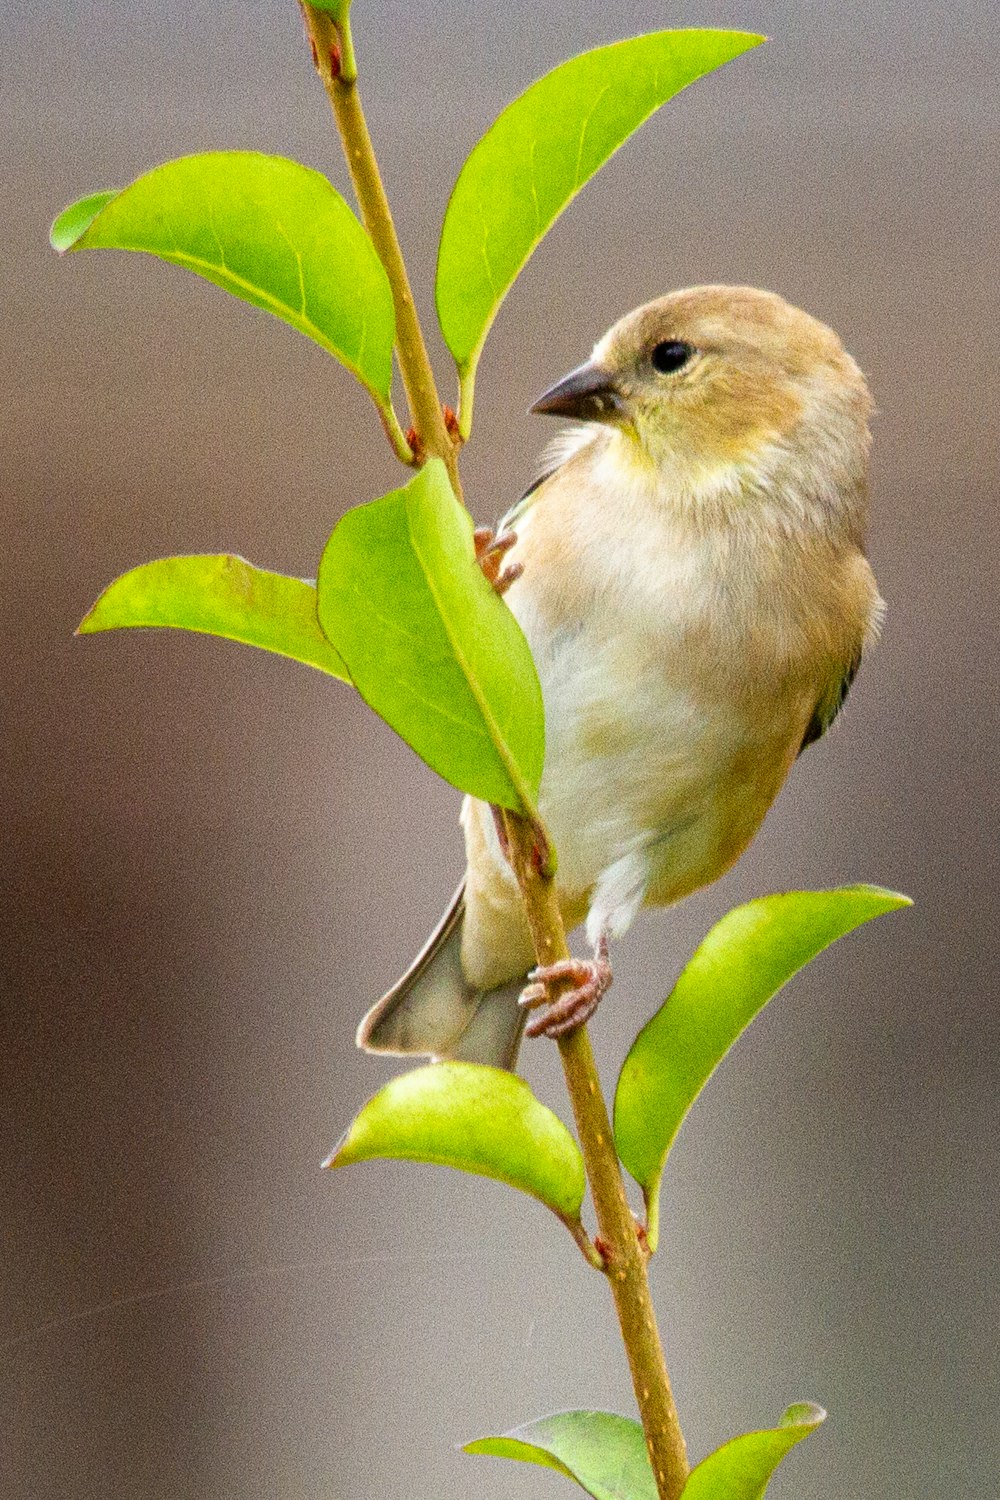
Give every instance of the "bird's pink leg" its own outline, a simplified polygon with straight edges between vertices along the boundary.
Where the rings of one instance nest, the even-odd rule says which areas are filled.
[[[545,1010],[527,1025],[526,1034],[532,1038],[542,1035],[558,1038],[586,1023],[595,1012],[601,999],[612,984],[613,976],[608,954],[608,938],[605,932],[597,942],[592,960],[568,959],[533,969],[528,976],[529,983],[521,995],[519,1003],[528,1010],[546,1006]],[[549,985],[570,980],[573,985],[549,1004]]]
[[[475,553],[477,562],[496,593],[502,596],[523,571],[523,564],[516,563],[503,567],[505,555],[516,543],[517,537],[515,532],[506,532],[498,538],[490,528],[478,528],[474,533]]]

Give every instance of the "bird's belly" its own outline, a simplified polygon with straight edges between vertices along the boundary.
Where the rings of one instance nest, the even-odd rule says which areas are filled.
[[[560,888],[583,897],[616,862],[635,856],[644,861],[648,875],[647,900],[672,901],[723,873],[752,838],[794,759],[811,709],[810,691],[794,681],[741,679],[740,691],[729,695],[705,684],[695,656],[671,650],[669,642],[596,635],[584,629],[536,650],[546,708],[547,754],[539,807],[558,850]]]

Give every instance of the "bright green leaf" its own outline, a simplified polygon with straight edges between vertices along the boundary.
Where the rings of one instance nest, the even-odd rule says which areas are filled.
[[[56,249],[116,248],[147,252],[182,266],[295,327],[342,361],[369,389],[383,407],[389,398],[395,325],[390,282],[369,237],[345,201],[322,175],[288,159],[236,150],[188,156],[157,167],[117,194],[94,194],[69,207],[55,220],[50,237]]]
[[[657,1226],[656,1198],[666,1156],[687,1112],[719,1062],[758,1011],[799,970],[836,939],[878,915],[911,904],[906,897],[875,887],[859,885],[826,891],[785,893],[758,899],[731,911],[713,928],[685,967],[668,999],[640,1033],[625,1060],[617,1086],[614,1115],[616,1144],[624,1165],[643,1188],[650,1208],[649,1238],[655,1249]]]
[[[609,1413],[585,1410],[564,1412],[538,1419],[501,1436],[480,1438],[464,1445],[465,1452],[513,1459],[557,1470],[580,1485],[595,1500],[657,1500],[657,1488],[649,1461],[642,1427],[637,1421]]]
[[[466,1172],[497,1179],[539,1199],[565,1221],[577,1221],[584,1192],[584,1168],[580,1151],[564,1124],[535,1097],[524,1080],[504,1070],[466,1062],[444,1062],[427,1065],[395,1078],[362,1108],[345,1137],[324,1165],[334,1168],[373,1158],[402,1159],[449,1166]]]
[[[65,209],[52,224],[50,232],[50,243],[57,252],[62,253],[72,248],[90,226],[99,213],[114,199],[119,196],[119,189],[93,193],[77,201]]]
[[[717,1449],[693,1469],[683,1490],[682,1500],[761,1500],[771,1475],[790,1449],[819,1426],[826,1416],[822,1408],[811,1403],[799,1403],[788,1408],[776,1428],[748,1433],[734,1438]]]
[[[559,214],[594,173],[653,112],[685,86],[764,40],[756,34],[716,30],[667,30],[600,47],[565,62],[535,82],[499,116],[468,157],[453,189],[443,224],[437,268],[436,299],[440,328],[467,384],[498,308],[523,265]]]
[[[531,807],[537,794],[544,753],[544,725],[541,692],[528,645],[511,611],[490,587],[474,559],[471,518],[454,497],[442,461],[433,459],[403,488],[348,512],[332,533],[321,562],[318,581],[320,622],[363,697],[435,771],[465,792],[510,808]]]
[[[238,556],[224,554],[171,557],[147,563],[119,577],[103,593],[79,626],[79,635],[130,627],[170,627],[220,636],[286,656],[347,681],[347,669],[320,629],[316,611],[316,591],[312,583],[256,568]]]
[[[574,1481],[595,1500],[657,1500],[657,1489],[648,1457],[644,1433],[638,1421],[602,1412],[570,1411],[539,1419],[501,1436],[478,1439],[463,1446],[468,1453],[508,1458],[556,1470]],[[825,1420],[823,1409],[808,1402],[789,1407],[776,1428],[742,1435],[721,1446],[693,1469],[683,1491],[683,1500],[761,1500],[772,1473],[790,1449]]]

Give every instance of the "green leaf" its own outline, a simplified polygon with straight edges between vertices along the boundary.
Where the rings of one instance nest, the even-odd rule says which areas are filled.
[[[566,61],[538,80],[504,110],[471,152],[456,182],[444,218],[437,265],[436,302],[441,328],[471,397],[471,378],[489,327],[516,276],[556,218],[586,182],[650,115],[688,84],[761,42],[762,36],[743,32],[692,29],[660,31],[598,48]]]
[[[480,1438],[464,1445],[465,1452],[513,1459],[556,1470],[577,1483],[594,1500],[657,1500],[657,1488],[648,1457],[642,1426],[634,1420],[602,1412],[572,1411],[538,1419],[501,1436]],[[788,1408],[776,1428],[744,1434],[724,1444],[693,1469],[684,1487],[682,1500],[761,1500],[771,1475],[786,1453],[825,1420],[825,1411],[811,1403],[799,1403]]]
[[[512,1459],[557,1470],[580,1485],[595,1500],[657,1500],[657,1490],[641,1425],[632,1419],[599,1411],[578,1410],[554,1414],[523,1425],[504,1435],[480,1438],[464,1445],[464,1452]]]
[[[734,1438],[717,1449],[693,1469],[682,1492],[682,1500],[761,1500],[771,1475],[790,1449],[816,1429],[825,1419],[826,1414],[821,1407],[811,1403],[798,1403],[788,1408],[776,1428],[748,1433]]]
[[[362,1108],[345,1137],[324,1164],[331,1168],[376,1158],[402,1159],[449,1166],[466,1172],[496,1179],[538,1198],[566,1222],[578,1220],[585,1184],[582,1156],[570,1133],[556,1115],[540,1103],[523,1080],[504,1070],[466,1062],[441,1062],[425,1066],[395,1078]]]
[[[471,518],[454,497],[443,463],[434,458],[404,487],[347,513],[332,533],[321,562],[318,582],[320,622],[363,697],[432,768],[463,791],[512,809],[532,807],[538,789],[544,754],[544,724],[541,692],[528,644],[510,610],[488,584],[474,558]]]
[[[90,226],[99,213],[113,200],[118,197],[121,190],[117,189],[91,194],[77,201],[65,209],[52,224],[50,231],[50,243],[57,252],[62,253],[72,248]]]
[[[391,381],[395,322],[390,284],[370,238],[344,200],[321,174],[284,158],[243,151],[191,155],[157,167],[117,194],[94,194],[67,208],[55,221],[49,238],[56,249],[116,248],[147,252],[184,267],[297,328],[343,362],[368,387],[381,406],[387,404]]]
[[[907,897],[875,887],[860,885],[825,891],[784,893],[755,900],[728,913],[710,932],[682,972],[667,1001],[641,1031],[624,1062],[617,1087],[614,1114],[615,1139],[622,1162],[644,1190],[650,1211],[649,1236],[653,1249],[657,1239],[657,1190],[667,1155],[686,1114],[719,1062],[751,1020],[794,974],[839,937],[879,915],[912,903]]]
[[[321,631],[316,614],[316,588],[306,581],[259,569],[237,556],[225,554],[170,557],[144,564],[119,577],[104,591],[78,628],[78,635],[132,627],[170,627],[219,636],[283,655],[349,682],[346,666]]]

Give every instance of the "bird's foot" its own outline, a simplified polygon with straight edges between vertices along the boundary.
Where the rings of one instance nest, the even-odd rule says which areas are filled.
[[[533,969],[528,976],[529,983],[522,993],[519,1003],[527,1009],[546,1008],[525,1027],[529,1038],[544,1035],[555,1039],[567,1034],[586,1023],[596,1011],[601,999],[610,987],[613,979],[608,953],[608,938],[603,934],[597,943],[593,960],[567,959]],[[550,986],[568,982],[571,986],[550,1002]]]
[[[517,542],[516,532],[506,532],[497,537],[491,528],[478,528],[474,533],[475,555],[480,568],[496,593],[502,596],[523,571],[523,564],[517,562],[504,567],[504,559],[507,553]]]

